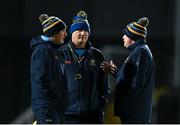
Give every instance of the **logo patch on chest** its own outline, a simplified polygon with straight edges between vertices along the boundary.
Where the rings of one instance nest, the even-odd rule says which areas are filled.
[[[96,63],[94,59],[91,59],[89,63],[90,66],[95,66],[96,64],[94,63]]]
[[[65,59],[64,64],[70,64],[73,63],[69,60],[66,60]]]

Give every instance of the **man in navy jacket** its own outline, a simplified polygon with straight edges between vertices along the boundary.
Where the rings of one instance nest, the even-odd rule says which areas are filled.
[[[64,60],[64,71],[66,75],[68,90],[68,105],[67,109],[64,114],[64,123],[70,123],[68,124],[74,123],[78,124],[83,123],[103,123],[104,113],[104,107],[110,96],[109,97],[110,92],[108,83],[107,76],[100,67],[100,64],[105,60],[103,55],[101,51],[91,46],[90,42],[88,40],[90,32],[90,27],[87,19],[87,15],[84,11],[80,11],[73,19],[73,23],[70,28],[71,38],[70,42],[60,48],[59,53]]]
[[[130,54],[129,55],[122,66],[121,66],[120,70],[118,70],[115,64],[111,61],[110,63],[106,62],[101,63],[101,68],[106,72],[112,73],[115,76],[116,80],[115,94],[114,111],[115,115],[119,116],[121,120],[121,123],[127,124],[130,123],[136,123],[134,124],[143,123],[150,123],[151,114],[152,110],[152,97],[154,85],[155,70],[155,66],[152,54],[147,44],[145,39],[147,35],[147,30],[146,28],[149,23],[148,18],[144,17],[135,22],[129,24],[123,29],[124,37],[123,35],[124,45],[125,47],[130,50]]]
[[[50,17],[46,14],[42,14],[39,18],[42,24],[43,28],[43,35],[37,37],[33,37],[31,43],[30,48],[31,46],[31,103],[34,115],[36,120],[38,124],[61,123],[62,123],[62,120],[61,113],[62,115],[65,109],[65,102],[66,102],[64,98],[66,88],[63,83],[62,85],[63,77],[64,77],[62,72],[61,67],[58,62],[58,57],[56,51],[61,45],[64,41],[64,39],[67,35],[66,30],[66,26],[64,22],[57,17],[53,16],[50,16]]]

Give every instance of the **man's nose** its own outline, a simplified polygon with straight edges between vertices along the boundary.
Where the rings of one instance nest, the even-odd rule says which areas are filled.
[[[64,33],[65,37],[67,36],[67,32],[65,30],[65,35]]]
[[[84,35],[86,31],[84,30],[83,30],[79,33],[82,35]]]

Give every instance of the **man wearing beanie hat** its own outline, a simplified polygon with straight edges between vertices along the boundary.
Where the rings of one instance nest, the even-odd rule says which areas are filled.
[[[150,123],[151,118],[152,106],[152,97],[154,85],[155,69],[155,65],[152,54],[146,42],[147,30],[146,28],[149,23],[148,18],[144,17],[135,22],[129,24],[123,29],[124,37],[123,35],[124,45],[125,47],[130,50],[130,53],[124,63],[119,70],[116,66],[111,60],[109,64],[108,62],[104,62],[101,64],[101,68],[106,72],[113,74],[113,75],[116,79],[115,95],[114,110],[114,114],[120,117],[121,121],[121,123],[126,124],[134,123],[135,124],[142,123],[140,124]]]
[[[110,92],[108,83],[107,76],[100,68],[100,64],[104,61],[104,57],[101,51],[91,46],[90,42],[88,40],[90,32],[90,26],[87,19],[87,15],[84,11],[80,11],[73,19],[73,23],[70,28],[71,39],[70,42],[60,48],[59,53],[63,57],[64,61],[64,69],[67,81],[68,91],[68,106],[66,111],[64,114],[64,123],[70,123],[68,124],[74,123],[78,124],[83,123],[103,123],[104,115],[104,107],[106,103],[110,98]]]
[[[56,51],[61,45],[64,41],[64,39],[67,35],[66,30],[66,26],[64,22],[57,17],[53,16],[50,16],[50,18],[47,14],[43,14],[41,15],[40,15],[39,19],[42,24],[43,30],[43,35],[41,35],[37,37],[33,37],[31,43],[30,47],[31,49],[31,103],[35,118],[36,119],[38,124],[58,123],[62,123],[61,114],[63,114],[63,111],[65,107],[65,100],[62,96],[63,94],[61,89],[65,89],[65,86],[61,84],[63,79],[62,73],[58,63],[57,62],[58,57],[57,55],[57,51]],[[62,104],[62,100],[64,101]]]

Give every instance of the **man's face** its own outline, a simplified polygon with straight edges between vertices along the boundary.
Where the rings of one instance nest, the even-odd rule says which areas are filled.
[[[89,35],[88,31],[81,29],[79,30],[77,30],[72,33],[72,41],[76,46],[76,47],[80,48],[84,48],[86,45],[86,43],[88,39]]]
[[[63,44],[64,42],[64,40],[67,35],[66,28],[62,30],[58,33],[54,35],[54,40],[56,44]]]
[[[130,38],[125,35],[123,37],[124,47],[126,47],[126,48],[130,45],[134,43],[134,41],[130,39]]]

